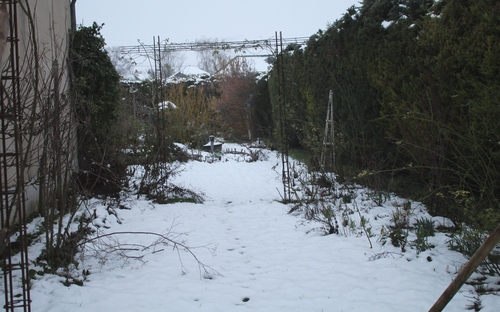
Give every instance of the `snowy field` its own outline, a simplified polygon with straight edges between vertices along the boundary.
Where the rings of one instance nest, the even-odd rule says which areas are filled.
[[[108,254],[96,253],[91,244],[81,256],[82,261],[76,271],[84,281],[83,286],[63,286],[65,278],[57,275],[38,276],[31,284],[32,311],[42,312],[93,311],[267,311],[428,311],[466,261],[461,254],[449,250],[445,244],[447,237],[441,232],[428,239],[436,247],[418,254],[411,247],[404,252],[388,243],[383,246],[378,239],[382,226],[389,227],[394,201],[404,201],[393,196],[379,207],[365,195],[368,190],[358,189],[357,202],[364,217],[368,219],[373,233],[371,249],[366,235],[357,230],[342,228],[339,235],[325,235],[319,230],[320,224],[305,221],[301,216],[287,214],[291,206],[281,204],[278,189],[282,192],[280,160],[274,152],[267,151],[267,161],[245,162],[242,155],[225,154],[220,161],[214,163],[191,161],[184,165],[184,170],[175,180],[176,184],[204,193],[204,204],[182,203],[159,205],[132,197],[123,203],[126,209],[116,209],[116,216],[109,213],[101,202],[93,201],[89,207],[97,216],[98,234],[121,233],[98,240],[99,244],[116,250]],[[466,284],[448,305],[445,311],[466,311],[474,300],[474,288]],[[483,311],[499,311],[500,299],[497,295],[481,296]],[[163,243],[156,234],[161,234],[189,247],[195,257],[182,247]],[[416,217],[430,217],[418,203],[411,203]],[[30,247],[30,253],[36,253],[41,247],[41,243]],[[445,221],[441,218],[434,218],[437,225]]]

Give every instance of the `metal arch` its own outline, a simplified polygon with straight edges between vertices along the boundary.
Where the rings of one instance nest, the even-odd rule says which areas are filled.
[[[238,53],[245,53],[251,50],[267,50],[273,52],[277,51],[278,45],[280,46],[293,44],[304,45],[310,39],[307,37],[296,37],[292,38],[282,38],[281,42],[277,43],[272,39],[241,40],[239,41],[221,41],[213,42],[207,41],[178,43],[174,43],[164,40],[161,43],[162,50],[168,52],[195,51],[218,50],[227,51],[231,50]],[[138,45],[120,46],[117,47],[122,54],[144,56],[151,55],[157,49],[159,44],[141,44],[140,41]]]

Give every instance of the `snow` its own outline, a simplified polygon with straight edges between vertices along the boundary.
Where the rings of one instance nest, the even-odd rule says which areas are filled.
[[[177,109],[177,105],[174,103],[170,101],[163,101],[158,104],[158,108],[161,110],[166,109]]]
[[[388,227],[393,208],[392,201],[403,201],[395,196],[379,207],[367,195],[370,191],[360,187],[356,190],[358,203],[364,217],[368,219],[375,237],[371,237],[373,248],[369,245],[366,235],[356,229],[343,228],[340,235],[323,235],[317,223],[305,221],[301,216],[288,214],[290,207],[280,202],[279,190],[282,194],[280,159],[275,152],[265,151],[269,159],[247,163],[243,154],[224,154],[221,161],[210,163],[190,160],[173,182],[204,194],[204,204],[182,203],[162,205],[131,197],[121,202],[127,209],[115,209],[116,215],[109,214],[105,202],[93,200],[87,208],[91,212],[95,210],[99,235],[115,232],[122,233],[96,241],[95,245],[90,244],[79,258],[83,261],[72,273],[86,279],[82,285],[63,286],[64,277],[50,274],[39,276],[32,283],[31,295],[33,311],[258,311],[426,311],[432,306],[466,261],[462,255],[446,248],[446,234],[438,233],[428,241],[437,247],[417,254],[411,247],[404,252],[388,243],[383,246],[377,239],[383,226]],[[473,287],[465,284],[444,311],[466,311],[466,307],[472,303]],[[126,257],[113,253],[106,254],[94,248],[107,243],[129,249]],[[162,234],[188,247],[202,264],[183,248],[175,249],[172,244],[156,243],[160,237],[150,233]],[[500,302],[498,295],[481,296],[485,311],[496,311]],[[412,203],[417,217],[430,217],[420,203]],[[40,243],[30,247],[30,254],[41,249]],[[237,145],[224,143],[228,148],[241,150]],[[433,218],[442,223],[448,221],[443,218]],[[81,274],[88,269],[89,276]]]
[[[210,76],[210,74],[196,66],[193,66],[190,65],[186,66],[179,72],[187,76],[192,76],[190,75],[199,76]]]
[[[382,23],[381,23],[383,28],[387,28],[393,24],[393,21],[382,21]]]

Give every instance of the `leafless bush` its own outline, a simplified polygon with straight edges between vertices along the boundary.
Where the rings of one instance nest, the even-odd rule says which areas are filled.
[[[289,213],[302,212],[306,220],[315,221],[320,223],[325,234],[339,234],[339,224],[337,218],[337,208],[336,210],[337,201],[335,197],[334,182],[328,179],[328,183],[324,183],[327,179],[324,175],[320,175],[315,173],[308,173],[307,168],[293,165],[293,171],[294,181],[297,181],[294,193],[297,199],[297,203],[289,210]]]
[[[388,231],[383,230],[381,235],[380,242],[384,245],[389,237],[390,237],[392,245],[396,247],[400,247],[402,252],[405,252],[408,239],[410,224],[410,219],[413,214],[410,200],[403,203],[393,202],[394,209],[392,213],[391,221],[392,223],[389,227]]]
[[[305,209],[305,215],[304,213],[306,219],[316,221],[322,224],[322,226],[326,234],[339,234],[339,225],[337,220],[336,213],[334,206],[325,202],[321,200],[317,201],[307,205]]]
[[[267,161],[268,159],[268,155],[261,149],[252,149],[248,148],[248,153],[250,157],[247,161],[250,162],[263,161]]]

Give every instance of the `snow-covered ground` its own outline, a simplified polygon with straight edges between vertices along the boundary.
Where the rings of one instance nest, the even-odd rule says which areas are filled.
[[[32,281],[31,297],[33,311],[150,311],[374,311],[428,311],[466,261],[461,254],[449,250],[445,243],[447,237],[441,232],[428,239],[436,247],[418,254],[411,247],[404,252],[388,243],[383,246],[378,240],[382,226],[389,226],[394,201],[403,201],[393,196],[381,206],[376,206],[363,189],[358,190],[357,203],[372,229],[372,249],[365,235],[361,235],[359,230],[341,228],[341,234],[324,236],[318,223],[307,222],[299,216],[288,214],[290,207],[279,202],[281,187],[280,159],[274,152],[267,151],[268,161],[244,162],[242,155],[225,154],[220,161],[214,163],[191,161],[186,164],[183,172],[174,180],[178,184],[206,194],[204,204],[184,203],[161,205],[134,198],[124,202],[125,209],[116,209],[117,215],[110,215],[102,203],[94,201],[89,209],[95,209],[98,218],[93,222],[99,226],[98,233],[122,233],[96,241],[96,246],[121,249],[122,256],[117,252],[97,256],[89,245],[76,272],[87,273],[83,286],[63,286],[64,277],[45,274]],[[464,311],[473,301],[473,286],[465,285],[449,304],[444,311]],[[483,311],[499,311],[500,298],[494,295],[481,296]],[[159,236],[150,233],[162,234],[190,248],[196,258],[182,247],[163,244]],[[418,203],[411,203],[416,217],[430,217]],[[35,252],[40,246],[32,246],[29,252]],[[444,218],[433,218],[439,223]]]

